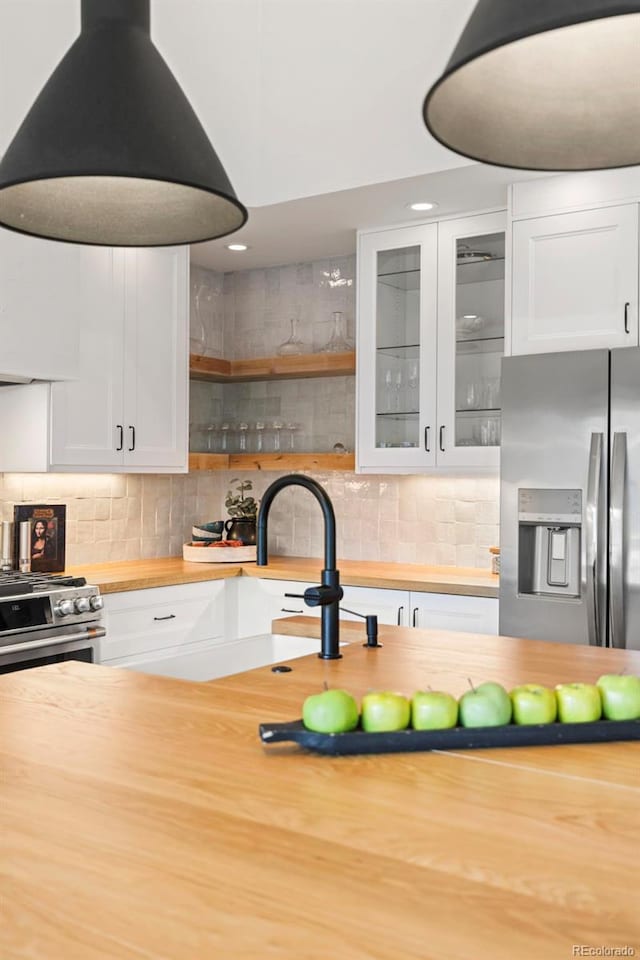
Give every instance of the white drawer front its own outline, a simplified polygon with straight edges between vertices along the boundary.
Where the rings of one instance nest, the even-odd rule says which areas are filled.
[[[225,635],[224,580],[206,585],[209,590],[188,591],[186,596],[182,586],[130,592],[126,594],[107,596],[105,600],[105,621],[106,635],[102,642],[102,660],[107,661],[118,658],[176,646],[183,646],[217,639],[223,642]]]

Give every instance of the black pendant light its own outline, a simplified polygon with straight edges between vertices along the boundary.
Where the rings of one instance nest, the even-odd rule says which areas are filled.
[[[204,241],[232,233],[246,222],[247,216],[205,132],[169,68],[151,41],[149,0],[81,0],[82,31],[37,98],[0,163],[0,224],[14,230],[50,239],[89,244],[121,246],[156,246]]]
[[[424,119],[431,134],[448,148],[473,159],[508,167],[556,171],[612,168],[640,164],[640,0],[479,0],[442,76],[430,90],[423,105]]]

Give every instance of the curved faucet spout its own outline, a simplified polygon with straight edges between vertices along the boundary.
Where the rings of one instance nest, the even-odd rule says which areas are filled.
[[[314,480],[303,475],[289,474],[275,480],[263,494],[257,520],[257,565],[262,566],[268,565],[267,547],[268,533],[268,517],[272,503],[278,492],[288,486],[300,486],[310,491],[318,501],[322,509],[324,520],[324,567],[321,573],[321,586],[305,592],[304,599],[308,604],[321,606],[321,651],[319,656],[324,659],[337,659],[341,657],[339,650],[339,621],[338,617],[339,603],[343,595],[339,582],[339,572],[336,567],[336,532],[335,515],[331,501],[325,490]]]
[[[325,555],[324,564],[325,569],[332,571],[336,569],[336,531],[335,516],[332,504],[328,495],[321,485],[314,480],[303,475],[289,474],[275,480],[267,489],[262,498],[257,520],[257,565],[267,565],[267,535],[268,517],[272,502],[279,491],[288,486],[301,486],[310,491],[317,499],[321,507],[324,518],[324,551]]]

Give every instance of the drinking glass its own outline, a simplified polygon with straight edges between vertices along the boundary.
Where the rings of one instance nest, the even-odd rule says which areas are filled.
[[[264,441],[265,429],[266,425],[264,421],[258,421],[255,422],[256,451],[261,454],[264,450]]]
[[[237,427],[238,433],[238,443],[239,451],[243,453],[247,452],[247,433],[250,425],[246,422],[240,422]]]
[[[295,435],[299,428],[299,424],[295,422],[289,422],[286,424],[286,428],[289,433],[288,444],[288,448],[291,452],[295,450]]]
[[[273,452],[281,452],[281,433],[284,423],[281,419],[276,419],[272,422],[273,440]]]
[[[221,423],[220,428],[220,452],[225,453],[229,453],[230,441],[230,431],[231,423],[226,421]]]

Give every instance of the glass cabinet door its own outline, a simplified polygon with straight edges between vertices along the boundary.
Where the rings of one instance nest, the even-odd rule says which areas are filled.
[[[427,466],[435,464],[435,342],[437,295],[437,225],[427,225],[366,235],[360,238],[359,263],[358,382],[358,427],[359,431],[358,464],[365,467],[396,467]]]
[[[440,223],[440,245],[438,337],[438,463],[442,465],[498,466],[501,428],[500,389],[501,358],[504,354],[505,336],[505,214],[497,213]]]

